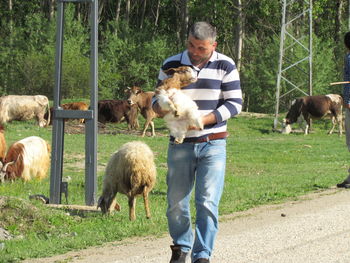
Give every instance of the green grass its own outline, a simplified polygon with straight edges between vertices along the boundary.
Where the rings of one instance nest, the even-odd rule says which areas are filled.
[[[147,143],[155,153],[158,174],[157,183],[150,196],[152,219],[146,220],[142,199],[138,198],[136,211],[138,219],[131,223],[128,219],[127,197],[120,195],[116,196],[122,207],[121,212],[108,216],[97,213],[87,213],[80,215],[47,207],[36,201],[29,201],[28,196],[32,194],[42,194],[49,196],[50,181],[49,177],[40,182],[34,180],[27,183],[20,181],[0,185],[0,196],[12,197],[0,208],[0,227],[4,228],[17,238],[9,241],[2,241],[6,247],[0,251],[0,262],[16,262],[26,258],[44,257],[90,246],[102,244],[109,241],[120,240],[131,236],[162,235],[167,232],[166,209],[166,171],[167,133],[163,121],[157,119],[155,127],[160,136],[143,138],[130,134],[98,134],[98,197],[101,192],[103,172],[110,155],[124,143],[133,140],[141,140]],[[344,179],[348,168],[348,152],[345,146],[345,136],[340,137],[336,134],[326,135],[329,123],[324,121],[314,122],[314,132],[307,136],[300,134],[283,134],[272,132],[273,116],[261,118],[239,116],[229,121],[229,135],[227,147],[227,166],[225,188],[219,211],[222,215],[244,210],[264,204],[283,202],[311,192],[329,188]],[[85,193],[84,152],[85,134],[65,134],[65,143],[63,176],[70,176],[69,189],[69,203],[83,205]],[[51,142],[51,128],[38,128],[34,122],[14,122],[7,125],[5,136],[9,145],[15,141],[28,136],[37,135]],[[126,129],[125,124],[111,126],[117,130]]]

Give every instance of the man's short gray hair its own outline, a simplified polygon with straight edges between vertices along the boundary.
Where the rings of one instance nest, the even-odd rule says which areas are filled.
[[[209,40],[213,42],[215,42],[216,38],[216,28],[209,24],[210,23],[205,22],[201,21],[203,22],[197,22],[192,25],[188,34],[199,40]]]

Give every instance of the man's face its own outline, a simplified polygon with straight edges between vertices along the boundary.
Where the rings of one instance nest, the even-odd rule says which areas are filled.
[[[211,56],[217,45],[217,42],[212,42],[209,40],[199,40],[190,35],[188,39],[187,48],[190,59],[193,65],[198,65],[208,60]]]

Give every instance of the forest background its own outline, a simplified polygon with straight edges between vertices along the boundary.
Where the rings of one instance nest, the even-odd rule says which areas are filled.
[[[282,1],[274,0],[234,0],[230,1],[218,0],[99,0],[99,68],[98,91],[99,99],[124,99],[124,89],[128,86],[139,85],[145,90],[153,90],[157,80],[159,68],[164,59],[185,49],[188,27],[195,21],[208,21],[216,27],[218,32],[218,51],[234,58],[240,73],[242,89],[244,94],[244,110],[263,113],[274,113],[279,55],[282,11]],[[55,63],[56,13],[57,0],[34,0],[30,1],[0,0],[0,95],[14,94],[25,95],[43,94],[53,99]],[[349,2],[344,0],[313,0],[313,94],[342,93],[341,86],[330,86],[329,82],[342,81],[343,58],[346,51],[343,42],[343,34],[349,30]],[[65,22],[62,85],[62,99],[76,99],[89,98],[89,66],[90,46],[89,3],[67,3],[65,10]],[[301,41],[308,41],[302,37],[309,31],[308,14],[304,13],[293,30]],[[294,7],[286,15],[290,17],[309,7],[307,1],[294,1]],[[303,95],[297,92],[290,92],[280,107],[281,111],[286,110],[294,97]],[[301,82],[308,81],[306,77],[296,71],[292,71],[289,77]],[[306,50],[294,46],[291,55],[292,60]],[[289,88],[284,84],[281,88],[282,94]],[[307,65],[300,64],[300,68],[307,71]]]

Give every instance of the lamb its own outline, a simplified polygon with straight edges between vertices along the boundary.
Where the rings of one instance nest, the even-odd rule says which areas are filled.
[[[18,178],[28,181],[34,178],[41,180],[47,176],[47,172],[50,165],[50,158],[51,148],[47,141],[39,137],[35,136],[31,136],[18,141],[11,145],[3,161],[4,162],[0,162],[0,183],[5,181],[5,179],[13,181]]]
[[[110,213],[113,208],[120,211],[120,205],[115,201],[117,192],[124,194],[128,197],[129,211],[129,219],[132,221],[136,219],[135,210],[136,200],[136,196],[142,194],[147,218],[151,217],[149,205],[148,194],[153,188],[156,182],[156,169],[154,161],[154,156],[152,151],[145,143],[138,141],[132,141],[125,144],[111,156],[106,168],[103,183],[103,191],[98,201],[97,207],[100,207],[103,214]]]
[[[161,82],[159,86],[156,89],[155,95],[159,105],[162,110],[168,112],[163,116],[171,135],[175,138],[175,143],[182,143],[184,139],[189,127],[193,126],[203,130],[203,124],[201,121],[200,115],[197,104],[189,97],[182,92],[181,88],[193,83],[197,80],[191,67],[186,66],[182,66],[178,68],[172,68],[164,72],[170,77]]]

